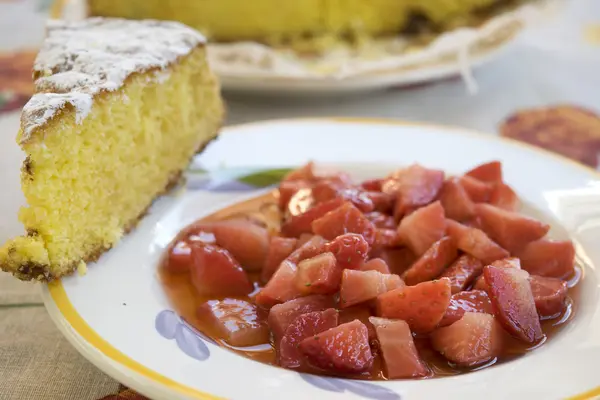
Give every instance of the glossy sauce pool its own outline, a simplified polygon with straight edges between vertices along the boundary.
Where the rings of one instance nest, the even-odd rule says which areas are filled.
[[[453,365],[431,347],[427,337],[415,337],[415,343],[420,355],[430,368],[433,373],[428,377],[444,377],[481,369],[497,363],[507,362],[539,347],[556,335],[564,325],[572,319],[575,313],[580,285],[575,285],[581,277],[581,269],[576,266],[576,276],[570,279],[566,310],[556,318],[544,320],[541,323],[545,338],[540,342],[533,345],[519,341],[506,334],[502,353],[497,359],[474,368],[460,368]],[[230,346],[219,335],[216,329],[212,326],[202,323],[198,317],[196,311],[200,305],[209,300],[218,300],[224,298],[199,296],[196,292],[188,274],[179,274],[170,272],[165,267],[168,259],[166,252],[159,268],[160,280],[174,310],[186,321],[198,330],[214,340],[222,346],[241,355],[251,359],[272,365],[277,366],[275,351],[272,343],[245,349]],[[206,217],[199,221],[212,222],[246,215],[253,216],[269,214],[268,210],[276,206],[276,193],[272,192],[262,196],[232,205]],[[352,377],[360,379],[385,380],[381,355],[374,352],[375,360],[371,372]],[[236,297],[253,303],[250,297],[260,288],[260,273],[248,273],[249,277],[254,284],[256,289],[250,296]],[[350,310],[339,309],[340,323],[347,322],[353,319]],[[304,370],[308,372],[331,375],[320,370]],[[185,235],[183,231],[178,237]]]

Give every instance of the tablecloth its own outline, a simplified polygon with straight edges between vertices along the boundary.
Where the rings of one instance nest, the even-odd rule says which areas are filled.
[[[565,104],[586,108],[594,112],[600,112],[600,0],[572,0],[567,7],[549,23],[533,28],[524,34],[502,58],[475,71],[478,93],[470,95],[459,78],[407,89],[398,89],[336,97],[301,99],[285,99],[227,94],[229,113],[227,124],[232,124],[265,119],[314,116],[357,116],[402,118],[472,128],[488,134],[496,134],[500,122],[518,110],[535,107]],[[72,348],[53,325],[40,301],[39,289],[36,285],[19,282],[7,274],[0,273],[0,400],[27,399],[63,399],[68,400],[131,399],[141,398],[95,368]],[[0,186],[5,190],[19,190],[18,170],[23,157],[14,141],[19,121],[19,110],[32,92],[30,71],[36,50],[43,37],[44,23],[52,6],[52,0],[0,0]],[[21,231],[16,215],[22,201],[7,201],[0,192],[0,242]],[[600,139],[600,131],[584,133]]]

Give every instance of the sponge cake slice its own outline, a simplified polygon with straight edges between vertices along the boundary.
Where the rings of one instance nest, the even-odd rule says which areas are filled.
[[[28,206],[21,210],[19,217],[28,234],[9,241],[0,248],[0,267],[21,279],[47,281],[66,275],[94,260],[119,241],[122,235],[133,227],[155,198],[176,182],[192,157],[217,135],[224,113],[218,82],[206,63],[205,38],[194,30],[175,22],[131,21],[116,19],[94,18],[76,22],[50,21],[47,37],[34,65],[36,93],[23,109],[18,143],[27,155],[22,168],[22,187]]]

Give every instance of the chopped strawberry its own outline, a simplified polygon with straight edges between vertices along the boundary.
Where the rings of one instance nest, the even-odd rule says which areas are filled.
[[[216,328],[220,336],[229,344],[233,346],[251,346],[269,343],[270,336],[270,332],[263,313],[255,305],[243,300],[228,298],[221,300],[214,300],[208,301],[199,306],[197,313],[198,318],[205,323]]]
[[[367,180],[362,182],[360,186],[362,188],[365,190],[370,191],[381,192],[382,189],[383,179],[374,179],[370,180]]]
[[[300,315],[316,311],[321,311],[334,307],[334,302],[332,297],[320,295],[312,295],[291,300],[284,303],[275,305],[270,309],[268,317],[268,324],[273,334],[275,346],[278,345],[288,326]]]
[[[520,258],[523,269],[527,270],[530,274],[549,277],[553,277],[561,279],[567,279],[574,274],[575,254],[575,250],[572,241],[558,241],[541,239],[530,243],[523,249],[515,254]]]
[[[387,291],[393,290],[407,285],[404,282],[401,277],[395,274],[383,274],[383,280]]]
[[[489,265],[485,267],[483,272],[486,282],[489,286],[489,294],[497,317],[507,331],[525,342],[532,343],[539,341],[543,336],[530,284],[528,279],[529,275],[526,271],[513,268],[501,268]]]
[[[375,239],[375,228],[371,222],[355,207],[349,203],[345,204],[330,212],[312,223],[312,229],[315,234],[323,236],[325,239],[332,240],[341,235],[348,233],[354,233],[362,235],[369,245],[372,245]]]
[[[246,269],[252,271],[258,271],[263,268],[269,249],[269,235],[267,229],[257,225],[247,220],[227,220],[216,222],[211,224],[211,231],[215,237],[217,244],[221,247],[229,251],[238,262]]]
[[[381,212],[374,211],[369,213],[365,214],[365,217],[374,224],[374,226],[380,229],[397,229],[397,224],[393,217],[390,216]]]
[[[304,165],[288,173],[283,179],[284,182],[289,181],[307,180],[310,181],[316,179],[316,176],[314,172],[314,162],[311,161]]]
[[[457,257],[457,250],[454,241],[449,237],[445,237],[432,245],[430,249],[425,252],[402,276],[407,285],[413,285],[436,278],[442,273],[444,269],[454,261]]]
[[[416,164],[412,166],[399,170],[386,179],[382,187],[383,192],[396,196],[396,202],[394,208],[394,217],[399,220],[409,211],[426,205],[432,202],[438,194],[443,184],[444,178],[444,172],[439,170],[428,169]]]
[[[449,280],[445,278],[439,280],[423,282],[413,286],[402,287],[379,295],[377,299],[377,315],[384,318],[401,319],[407,321],[413,331],[426,333],[434,329],[443,318],[450,303],[451,293]]]
[[[372,315],[371,311],[368,305],[357,305],[350,307],[341,309],[339,316],[339,324],[342,324],[356,320],[358,320],[364,324],[368,328],[368,333],[369,341],[375,340],[377,338],[375,329],[373,325],[369,320]]]
[[[387,279],[386,275],[376,271],[359,271],[347,269],[343,271],[340,293],[340,307],[345,308],[374,299],[379,295],[389,290],[388,285],[391,287],[400,285],[404,285],[401,279],[393,274],[396,278]]]
[[[419,209],[402,219],[397,230],[399,240],[409,248],[412,252],[418,256],[422,255],[436,242],[444,237],[446,230],[446,221],[444,213],[444,209],[439,201],[437,201]]]
[[[417,351],[409,326],[405,321],[371,317],[370,320],[375,327],[381,350],[385,363],[387,378],[392,379],[419,377],[427,376],[430,372],[420,357]]]
[[[502,166],[501,162],[497,161],[493,161],[478,166],[467,172],[465,175],[472,177],[479,180],[483,182],[493,182],[491,183],[501,182],[503,179]]]
[[[311,191],[310,189],[311,183],[303,180],[299,180],[297,181],[281,181],[279,188],[279,204],[280,210],[285,211],[285,210],[292,211],[292,215],[302,212],[297,207],[301,204],[296,201],[295,206],[290,209],[289,205],[291,200],[298,192],[303,191],[303,196],[306,197],[311,195]],[[302,208],[306,208],[305,204]]]
[[[335,256],[331,252],[326,252],[312,258],[301,261],[298,265],[298,270],[296,276],[296,285],[298,290],[304,294],[331,294],[339,291],[342,272],[342,269],[337,264]]]
[[[296,249],[301,247],[305,244],[311,239],[315,236],[311,233],[304,233],[299,236],[296,243]]]
[[[372,248],[386,248],[397,247],[400,245],[400,241],[398,237],[397,231],[394,229],[376,229],[375,241]]]
[[[286,238],[275,236],[271,238],[271,240],[268,253],[265,264],[261,272],[261,278],[263,282],[267,282],[283,261],[293,252],[296,247],[298,240],[294,238]]]
[[[375,208],[372,199],[363,192],[339,181],[326,179],[315,184],[312,191],[314,199],[318,203],[332,200],[333,199],[342,199],[351,203],[361,211],[364,212],[372,212]]]
[[[286,236],[291,237],[298,237],[302,234],[312,232],[312,222],[326,215],[329,212],[336,209],[341,206],[344,202],[342,199],[337,198],[332,200],[317,204],[303,213],[290,217],[281,227],[281,233]]]
[[[360,266],[360,270],[363,271],[371,271],[369,270],[377,271],[383,274],[390,274],[390,272],[389,268],[387,264],[383,259],[379,258],[374,258],[365,263]]]
[[[468,254],[464,254],[457,259],[442,273],[441,277],[445,277],[449,279],[451,283],[451,289],[453,294],[463,291],[466,287],[472,283],[476,277],[480,275],[483,270],[484,265],[480,260]]]
[[[310,239],[300,246],[295,249],[290,255],[287,259],[292,262],[296,264],[305,259],[311,258],[326,251],[326,247],[327,241],[322,237],[317,235],[313,235]]]
[[[368,371],[372,368],[374,358],[371,352],[368,337],[368,329],[364,324],[357,320],[343,324],[311,337],[304,339],[299,346],[300,351],[305,355],[310,364],[321,369],[339,373],[360,373]]]
[[[546,277],[531,275],[529,280],[537,311],[541,318],[552,318],[557,316],[565,310],[567,293],[567,283],[557,278]]]
[[[386,248],[384,249],[378,249],[375,253],[374,251],[373,257],[378,257],[385,261],[389,268],[391,273],[401,275],[419,258],[411,252],[408,248],[402,248],[396,249]]]
[[[312,195],[312,189],[310,186],[305,188],[301,188],[293,193],[290,197],[287,203],[287,212],[290,216],[294,216],[302,214],[306,212],[315,205],[314,199]],[[282,190],[280,186],[280,203],[281,201],[281,190]]]
[[[369,252],[369,245],[362,235],[353,233],[349,233],[338,236],[325,245],[325,251],[328,251],[334,254],[337,260],[338,266],[343,269],[347,268],[356,269],[366,260]]]
[[[499,259],[508,257],[509,253],[492,240],[481,230],[463,225],[453,220],[447,220],[447,232],[455,241],[457,248],[474,257],[481,260],[487,264]]]
[[[508,211],[517,211],[520,206],[520,202],[517,194],[513,191],[511,187],[502,182],[499,182],[495,184],[490,197],[489,203],[495,206]]]
[[[166,264],[166,268],[171,272],[176,273],[181,273],[188,272],[190,268],[192,261],[191,253],[192,253],[191,245],[187,241],[180,240],[175,243],[170,249],[168,255],[168,259]]]
[[[335,309],[331,308],[324,311],[317,311],[303,314],[296,318],[287,328],[280,342],[278,351],[279,361],[279,365],[286,368],[297,368],[303,365],[304,358],[299,349],[299,345],[305,338],[312,337],[320,333],[335,327],[338,325],[338,313]]]
[[[494,261],[491,265],[495,267],[502,268],[510,268],[521,269],[520,262],[518,258],[507,258],[503,259]],[[476,279],[472,289],[475,290],[481,290],[489,293],[489,286],[485,280],[485,277],[482,275]]]
[[[494,188],[493,184],[480,181],[472,177],[468,176],[463,176],[459,178],[459,181],[462,186],[473,202],[478,203],[484,202],[488,202],[490,198]]]
[[[430,334],[432,346],[448,360],[461,366],[466,366],[471,367],[485,363],[493,359],[499,355],[502,348],[502,329],[491,314],[466,312],[461,319],[449,326],[439,328]]]
[[[249,294],[253,290],[253,286],[245,272],[240,265],[227,250],[214,245],[192,246],[192,263],[190,267],[191,280],[198,294],[205,296],[217,295],[220,296],[232,296]]]
[[[460,304],[451,300],[450,303],[441,321],[439,322],[438,327],[443,327],[448,326],[454,323],[459,320],[464,316],[465,310],[458,305]]]
[[[385,193],[378,191],[367,191],[363,192],[366,197],[370,199],[373,204],[374,208],[376,212],[390,213],[393,209],[395,202],[395,198],[392,194]]]
[[[471,219],[475,214],[474,204],[469,195],[457,178],[451,178],[445,181],[439,196],[442,205],[446,216],[451,219],[459,221],[463,221]]]
[[[276,304],[285,302],[301,296],[303,294],[298,289],[296,285],[296,280],[297,268],[295,264],[288,260],[284,260],[267,284],[265,286],[256,296],[255,300],[258,305],[267,308],[274,306]]]
[[[537,240],[545,236],[549,229],[549,225],[517,213],[504,210],[488,204],[476,204],[476,212],[480,219],[483,231],[487,233],[489,237],[509,252],[514,253],[522,249],[529,243]]]
[[[493,307],[489,296],[485,291],[477,290],[473,290],[469,291],[464,291],[453,295],[450,302],[455,304],[466,312],[477,312],[493,314]]]

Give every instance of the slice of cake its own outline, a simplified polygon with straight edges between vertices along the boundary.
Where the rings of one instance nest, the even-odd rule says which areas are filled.
[[[27,156],[22,168],[22,187],[28,206],[22,209],[19,217],[26,229],[27,235],[9,241],[0,248],[0,267],[21,279],[47,281],[68,274],[94,260],[116,243],[124,233],[133,228],[155,198],[176,182],[192,157],[217,135],[224,113],[219,86],[206,61],[204,37],[190,28],[175,22],[141,21],[94,18],[77,22],[50,21],[46,39],[34,65],[35,94],[23,109],[18,142]]]

